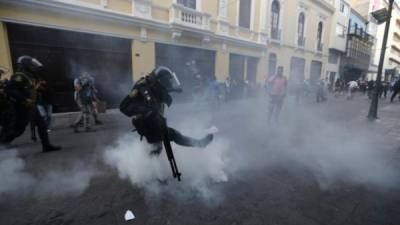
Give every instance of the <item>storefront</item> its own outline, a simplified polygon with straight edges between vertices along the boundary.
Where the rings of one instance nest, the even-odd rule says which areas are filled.
[[[39,27],[8,23],[7,25],[10,48],[13,67],[16,68],[16,61],[19,56],[24,55],[29,55],[36,58],[44,64],[43,77],[48,81],[54,92],[54,104],[55,112],[63,112],[76,110],[76,106],[73,100],[73,79],[79,76],[85,71],[94,77],[99,97],[106,102],[111,107],[117,106],[122,98],[132,86],[131,40],[99,35]]]
[[[178,101],[183,100],[184,96],[189,97],[191,96],[199,89],[205,88],[208,81],[215,79],[215,51],[195,48],[156,43],[155,47],[156,61],[156,66],[167,66],[176,73],[186,94],[177,96]]]

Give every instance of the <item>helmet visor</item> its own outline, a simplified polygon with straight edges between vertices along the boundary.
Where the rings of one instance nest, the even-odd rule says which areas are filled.
[[[170,77],[171,90],[169,91],[178,92],[182,92],[182,90],[180,82],[176,74],[173,71],[171,78]]]

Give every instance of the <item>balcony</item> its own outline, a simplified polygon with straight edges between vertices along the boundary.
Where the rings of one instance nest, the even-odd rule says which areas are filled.
[[[375,43],[374,42],[374,37],[370,35],[361,28],[356,28],[355,26],[351,26],[349,29],[348,34],[349,37],[356,37],[371,44]]]
[[[274,41],[280,41],[281,39],[281,30],[277,28],[272,28],[271,31],[271,40]]]
[[[323,50],[323,43],[322,42],[318,42],[317,45],[317,50],[318,52],[322,52]]]
[[[204,30],[210,30],[210,21],[211,15],[209,14],[194,10],[195,9],[188,8],[182,5],[178,4],[172,4],[172,5],[169,12],[170,22],[172,24],[182,25],[188,27]]]
[[[297,44],[299,48],[304,48],[305,46],[305,44],[306,40],[304,36],[299,36],[297,40]]]

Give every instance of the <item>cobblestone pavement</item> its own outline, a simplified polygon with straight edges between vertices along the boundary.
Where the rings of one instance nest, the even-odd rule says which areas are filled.
[[[0,225],[58,225],[165,224],[219,224],[237,225],[242,224],[303,225],[324,224],[395,225],[400,223],[400,208],[399,169],[397,165],[400,137],[400,103],[389,104],[386,99],[380,103],[379,120],[372,123],[366,120],[369,101],[362,95],[350,101],[340,98],[329,98],[327,102],[320,104],[309,102],[297,105],[288,97],[279,125],[268,126],[266,120],[266,101],[261,99],[253,102],[243,101],[211,107],[214,111],[204,115],[203,108],[195,105],[176,105],[169,114],[170,123],[179,127],[179,121],[190,115],[194,121],[206,116],[209,125],[216,124],[220,130],[219,135],[232,138],[229,154],[233,164],[229,164],[233,169],[227,171],[228,180],[224,182],[206,182],[207,188],[218,195],[205,199],[180,188],[174,181],[163,184],[159,194],[149,194],[144,188],[118,176],[118,172],[105,164],[102,156],[105,146],[111,146],[121,135],[131,132],[129,120],[120,116],[105,116],[105,125],[97,128],[97,132],[76,134],[69,129],[54,130],[51,134],[52,141],[65,147],[62,151],[42,155],[39,144],[32,144],[27,135],[16,141],[18,156],[16,160],[25,165],[13,169],[1,182],[16,183],[12,188],[4,189],[4,185],[0,185]],[[91,171],[89,177],[81,176],[71,180],[65,179],[75,173],[76,167]],[[125,223],[123,216],[127,209],[131,209],[137,218]],[[14,175],[23,180],[27,176],[35,180],[30,186],[10,178]],[[172,195],[177,192],[168,191],[171,187],[188,194],[181,198]],[[361,147],[371,149],[365,154],[357,155]],[[72,184],[79,184],[76,190],[68,191]],[[2,150],[0,156],[9,155],[9,151]],[[0,165],[1,170],[10,170],[8,166]],[[52,171],[63,171],[53,177]],[[338,156],[331,152],[343,152]],[[182,171],[185,180],[189,176]],[[384,163],[374,165],[375,161]],[[43,180],[50,184],[43,185]],[[328,155],[321,154],[326,150]]]

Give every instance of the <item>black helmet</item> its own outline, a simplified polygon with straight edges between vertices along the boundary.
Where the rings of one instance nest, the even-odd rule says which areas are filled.
[[[155,79],[159,81],[162,86],[169,92],[182,92],[182,89],[179,81],[175,73],[173,72],[168,68],[163,66],[160,66],[158,67],[152,71],[153,76],[154,74]]]
[[[42,63],[36,59],[30,56],[20,56],[17,61],[17,64],[20,69],[33,73],[39,72],[43,67]]]

